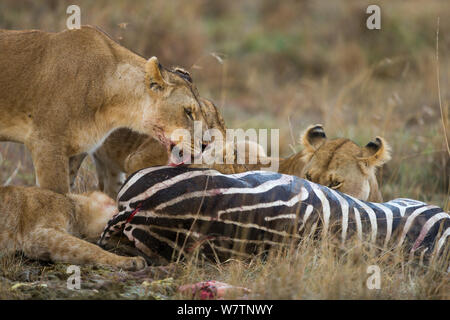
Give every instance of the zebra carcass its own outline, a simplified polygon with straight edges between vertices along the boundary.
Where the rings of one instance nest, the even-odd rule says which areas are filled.
[[[122,232],[147,256],[161,256],[168,260],[200,250],[203,255],[211,258],[225,259],[231,256],[240,256],[244,257],[288,243],[301,240],[304,235],[312,230],[322,237],[336,237],[343,243],[353,237],[388,250],[398,246],[404,246],[408,252],[418,254],[448,251],[447,239],[450,233],[450,215],[437,206],[410,199],[397,199],[383,203],[365,202],[321,185],[293,176],[264,171],[255,171],[226,175],[214,170],[197,168],[160,166],[140,170],[128,178],[118,194],[119,213],[110,220],[101,237],[100,244],[104,244],[112,234]]]

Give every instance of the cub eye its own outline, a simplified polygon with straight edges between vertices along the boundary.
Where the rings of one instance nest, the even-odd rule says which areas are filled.
[[[339,181],[333,181],[329,183],[328,187],[332,189],[337,189],[341,187],[343,183]]]
[[[184,108],[184,110],[186,114],[192,121],[194,120],[192,112],[193,111],[189,108]]]
[[[307,180],[312,181],[311,175],[308,173],[307,172],[305,176]]]

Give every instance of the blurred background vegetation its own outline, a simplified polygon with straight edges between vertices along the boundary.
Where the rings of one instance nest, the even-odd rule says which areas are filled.
[[[114,1],[32,1],[1,0],[0,5],[0,29],[39,29],[56,32],[66,29],[66,7],[72,3],[81,6],[81,23],[99,26],[124,46],[146,57],[156,55],[165,66],[178,65],[190,70],[202,96],[210,98],[219,106],[229,128],[280,128],[281,155],[288,155],[298,148],[299,135],[309,124],[323,123],[329,137],[345,136],[364,146],[377,135],[383,136],[392,146],[393,158],[379,173],[385,198],[410,197],[435,203],[449,209],[449,191],[450,162],[446,147],[443,124],[449,125],[450,77],[450,2],[446,0],[372,1],[290,1],[263,0],[259,1],[156,0]],[[25,147],[3,142],[0,146],[0,183],[10,180],[14,184],[34,184],[34,176],[31,161]],[[381,8],[381,30],[368,30],[365,26],[368,4],[378,4]],[[436,35],[438,17],[440,17],[439,56],[442,111],[439,105],[437,80]],[[91,165],[85,162],[78,184],[95,185],[95,176]]]

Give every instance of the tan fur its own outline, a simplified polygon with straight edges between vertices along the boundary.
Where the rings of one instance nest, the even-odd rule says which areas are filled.
[[[170,135],[174,129],[185,128],[193,134],[193,120],[199,120],[204,123],[195,86],[178,73],[161,67],[156,57],[146,60],[118,44],[104,33],[93,27],[83,26],[82,28],[55,33],[51,33],[35,30],[18,31],[0,30],[0,139],[23,143],[31,150],[38,185],[64,194],[69,191],[69,157],[95,150],[114,129],[124,127],[155,137],[169,149],[176,141],[170,141]],[[192,116],[187,117],[187,109]]]
[[[99,188],[110,196],[115,197],[124,180],[124,176],[147,167],[159,165],[166,165],[168,162],[168,154],[165,146],[155,139],[146,135],[125,128],[121,128],[113,132],[105,141],[102,146],[95,151],[93,156],[96,167],[99,184]],[[225,123],[219,111],[212,101],[204,98],[199,98],[201,111],[208,127],[218,129],[225,137]],[[86,154],[70,158],[70,163],[71,185],[73,186],[74,181],[79,168]],[[176,71],[180,72],[179,67]]]
[[[108,252],[93,244],[79,238],[81,237],[92,240],[98,239],[107,222],[117,212],[114,200],[100,192],[93,192],[88,194],[78,195],[70,194],[66,196],[36,187],[25,187],[9,186],[0,188],[0,252],[8,252],[23,251],[25,255],[32,258],[80,265],[87,264],[107,265],[128,270],[137,270],[146,267],[145,260],[141,257],[123,257]]]
[[[201,164],[191,164],[190,167],[199,168],[201,167],[214,169],[224,174],[232,174],[255,170],[260,170],[271,165],[263,165],[260,161],[260,159],[267,159],[266,153],[263,147],[259,144],[253,141],[246,140],[244,141],[237,141],[223,144],[221,149],[217,150],[223,157],[221,160],[222,163],[215,162],[209,165],[205,163]],[[245,154],[239,153],[239,149],[243,150]],[[250,155],[256,157],[250,161]],[[209,147],[213,148],[214,144],[210,144]]]
[[[158,165],[164,165],[168,163],[167,153],[163,153],[161,150],[161,146],[158,141],[146,138],[144,142],[135,149],[128,153],[128,155],[124,160],[124,164],[123,169],[126,174],[130,174],[141,169],[151,166]],[[212,101],[204,98],[200,98],[201,104],[200,104],[203,115],[208,128],[219,130],[222,136],[225,137],[226,129],[224,121],[219,111]],[[117,149],[118,145],[114,146],[109,144],[104,147],[110,147]],[[109,155],[113,154],[109,151]]]
[[[321,125],[315,125],[309,127],[302,136],[301,142],[304,147],[302,151],[289,158],[282,160],[280,164],[280,172],[295,175],[332,188],[353,196],[359,199],[375,202],[381,202],[383,201],[376,177],[376,168],[381,166],[385,163],[390,160],[390,150],[388,145],[382,138],[377,137],[375,141],[362,148],[349,139],[341,138],[329,140],[326,136]]]

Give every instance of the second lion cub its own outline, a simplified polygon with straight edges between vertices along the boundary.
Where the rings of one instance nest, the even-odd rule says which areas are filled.
[[[22,251],[26,256],[36,259],[75,264],[86,264],[107,265],[128,270],[139,270],[146,266],[145,260],[141,257],[124,257],[105,251],[96,245],[83,240],[77,237],[82,237],[94,240],[98,239],[107,222],[117,211],[114,201],[101,192],[93,192],[81,195],[71,194],[64,196],[51,191],[35,187],[6,186],[8,187],[0,187],[0,252],[4,253]]]

